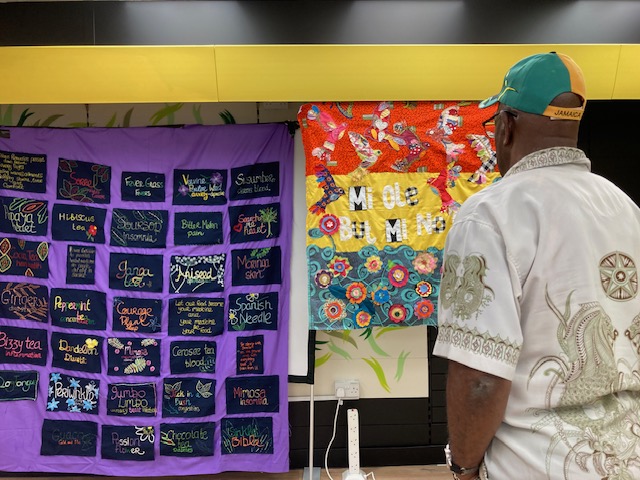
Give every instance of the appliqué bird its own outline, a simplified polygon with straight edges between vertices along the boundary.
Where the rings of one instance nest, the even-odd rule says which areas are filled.
[[[325,213],[325,210],[328,204],[337,200],[345,193],[341,187],[337,186],[331,174],[325,166],[321,165],[315,165],[315,172],[316,180],[318,183],[318,187],[323,189],[324,193],[320,200],[309,208],[309,212],[319,215]]]
[[[415,127],[410,127],[404,122],[396,122],[393,127],[393,132],[389,141],[390,145],[396,150],[400,150],[400,146],[406,146],[409,152],[402,158],[396,160],[391,166],[394,170],[401,172],[407,172],[413,163],[421,158],[425,155],[428,148],[430,146],[428,142],[421,142],[415,131]],[[394,143],[399,146],[395,148]]]
[[[472,147],[481,161],[482,162],[480,166],[467,181],[481,185],[487,182],[486,174],[495,170],[495,168],[497,161],[495,153],[487,136],[475,134],[468,134],[467,137]]]
[[[428,179],[427,182],[434,194],[438,195],[440,197],[442,204],[440,210],[441,212],[450,214],[459,210],[460,204],[453,199],[447,189],[455,186],[455,180],[459,177],[461,169],[460,165],[455,165],[455,162],[451,162],[446,169],[444,169],[439,173],[438,177]]]
[[[307,119],[310,121],[316,121],[327,134],[324,142],[322,146],[313,149],[312,154],[321,160],[327,162],[331,161],[331,155],[335,148],[337,141],[342,138],[347,127],[346,123],[338,124],[328,112],[322,111],[317,105],[312,105],[307,113]]]
[[[375,164],[382,153],[382,151],[377,149],[373,149],[366,138],[358,132],[348,131],[349,138],[357,154],[361,161],[360,167],[366,169]]]

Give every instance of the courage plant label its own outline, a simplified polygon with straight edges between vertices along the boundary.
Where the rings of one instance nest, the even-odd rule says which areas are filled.
[[[157,333],[161,331],[162,308],[162,300],[158,299],[137,298],[122,297],[118,296],[113,299],[113,330],[118,331],[122,331],[144,333]]]

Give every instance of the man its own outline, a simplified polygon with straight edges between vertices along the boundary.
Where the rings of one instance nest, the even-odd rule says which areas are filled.
[[[587,99],[581,69],[568,57],[554,52],[530,56],[515,64],[506,74],[501,92],[480,104],[480,109],[495,104],[495,138],[497,162],[504,179],[467,199],[459,212],[446,241],[439,305],[439,331],[434,353],[449,360],[447,391],[449,438],[446,456],[456,479],[640,479],[640,302],[637,266],[640,261],[640,211],[630,198],[610,182],[590,172],[590,160],[576,147],[580,120]]]

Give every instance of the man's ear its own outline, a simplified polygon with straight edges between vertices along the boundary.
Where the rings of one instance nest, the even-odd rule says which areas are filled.
[[[515,117],[512,115],[503,111],[499,114],[502,116],[501,121],[501,128],[503,128],[502,143],[506,146],[511,145],[513,142],[515,126]]]

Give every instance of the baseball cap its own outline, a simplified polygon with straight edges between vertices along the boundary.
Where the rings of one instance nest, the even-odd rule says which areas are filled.
[[[521,60],[511,67],[505,76],[503,86],[499,93],[481,102],[478,108],[485,108],[499,102],[521,111],[566,120],[581,120],[586,102],[586,93],[585,82],[581,69],[569,56],[554,52],[531,55]],[[580,96],[583,102],[581,107],[569,108],[549,105],[555,97],[565,92],[571,92]]]

